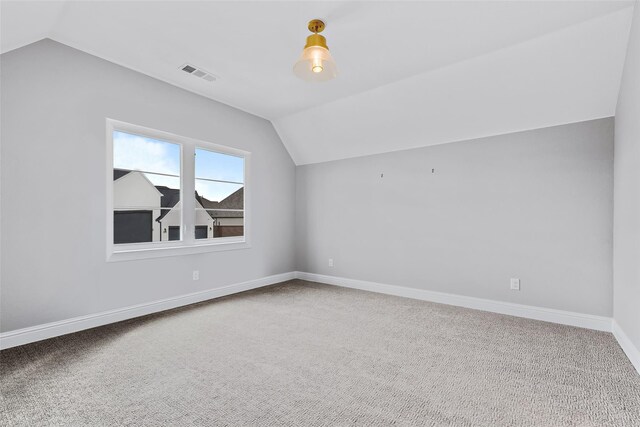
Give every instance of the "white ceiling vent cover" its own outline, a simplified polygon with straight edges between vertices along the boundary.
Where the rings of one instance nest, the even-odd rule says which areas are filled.
[[[219,77],[199,67],[197,67],[191,64],[185,64],[180,67],[181,70],[194,76],[205,80],[209,82],[213,82],[219,79]]]

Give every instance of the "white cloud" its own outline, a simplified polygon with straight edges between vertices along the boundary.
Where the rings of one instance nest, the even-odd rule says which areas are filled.
[[[137,170],[170,174],[176,175],[180,175],[180,149],[178,145],[130,134],[119,132],[114,132],[114,168]],[[160,177],[157,175],[147,175],[154,183]]]

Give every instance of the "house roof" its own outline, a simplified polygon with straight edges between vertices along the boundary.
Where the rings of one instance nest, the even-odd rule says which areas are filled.
[[[113,171],[114,175],[114,178],[113,176],[114,181],[126,175],[130,172],[131,172],[130,170],[118,169],[114,169]]]
[[[242,187],[219,202],[211,201],[202,197],[201,204],[213,218],[240,218],[244,216],[244,212],[227,211],[224,209],[244,209],[244,187]]]

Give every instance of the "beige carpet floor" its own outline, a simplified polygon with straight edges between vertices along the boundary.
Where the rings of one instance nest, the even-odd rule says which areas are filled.
[[[167,312],[102,327],[0,352],[0,424],[15,426],[124,426],[272,426],[358,425],[365,426],[640,426],[640,379],[611,334],[295,280],[286,283]]]

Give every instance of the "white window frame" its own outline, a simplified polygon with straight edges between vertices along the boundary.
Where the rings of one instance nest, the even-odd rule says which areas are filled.
[[[244,249],[251,247],[249,239],[250,229],[250,152],[210,142],[199,140],[108,118],[106,118],[106,173],[107,221],[106,225],[107,257],[108,262],[193,254],[208,252]],[[181,169],[180,174],[181,186],[180,199],[182,203],[182,240],[118,244],[114,244],[113,155],[113,134],[115,130],[178,144],[181,148]],[[209,239],[195,239],[196,197],[184,197],[185,194],[195,195],[195,148],[199,148],[224,154],[244,157],[244,236],[224,237]]]

